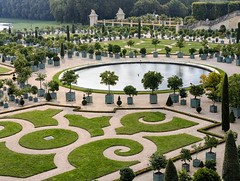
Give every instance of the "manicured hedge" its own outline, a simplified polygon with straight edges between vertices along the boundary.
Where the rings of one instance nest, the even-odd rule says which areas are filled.
[[[199,20],[207,20],[205,19],[213,20],[225,15],[231,12],[238,10],[240,10],[240,2],[224,2],[220,3],[208,2],[196,2],[192,4],[192,12],[194,17]],[[209,13],[210,12],[212,13]]]

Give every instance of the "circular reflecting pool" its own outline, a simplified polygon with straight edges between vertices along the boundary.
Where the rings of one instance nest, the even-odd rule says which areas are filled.
[[[149,71],[156,71],[161,73],[164,78],[163,83],[159,86],[159,90],[169,89],[167,86],[167,78],[176,75],[183,79],[183,87],[189,87],[191,82],[196,85],[200,83],[200,76],[203,74],[207,74],[211,71],[200,67],[187,65],[183,64],[163,63],[144,62],[137,62],[131,63],[127,63],[123,63],[106,65],[100,65],[84,68],[80,68],[75,71],[79,76],[76,86],[87,88],[103,90],[107,90],[109,88],[104,84],[100,84],[101,80],[99,76],[103,72],[107,70],[110,71],[114,71],[117,76],[119,76],[119,80],[115,86],[111,86],[111,90],[115,90],[122,91],[125,86],[130,85],[134,86],[139,91],[147,91],[143,87],[141,81],[145,73]]]

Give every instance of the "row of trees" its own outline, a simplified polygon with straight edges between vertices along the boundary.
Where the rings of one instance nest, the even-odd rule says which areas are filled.
[[[197,0],[124,0],[120,1],[116,0],[100,0],[96,1],[92,0],[41,0],[37,1],[31,0],[12,0],[10,1],[0,0],[0,17],[11,18],[35,19],[40,20],[54,20],[61,22],[79,22],[85,24],[89,22],[88,16],[92,8],[98,13],[100,19],[113,19],[117,13],[119,6],[123,9],[127,16],[140,16],[149,13],[164,14],[171,17],[183,17],[191,15],[192,11],[192,2],[193,4],[193,15],[198,19],[214,19],[220,16],[224,15],[229,12],[240,9],[239,2],[220,4],[208,3],[193,3],[199,1]],[[210,11],[214,13],[206,13]]]
[[[171,159],[166,160],[165,156],[158,152],[155,152],[150,158],[150,164],[153,170],[158,170],[153,175],[154,180],[163,181],[209,181],[211,180],[218,181],[222,180],[216,171],[215,165],[216,167],[216,162],[212,162],[213,160],[206,161],[204,168],[204,164],[198,166],[203,168],[199,168],[193,175],[193,177],[190,176],[185,169],[181,170],[182,171],[177,172],[175,165]],[[240,175],[239,154],[236,146],[235,139],[235,132],[229,131],[226,136],[226,141],[224,157],[222,173],[222,179],[226,181],[235,181],[240,180]],[[131,168],[127,167],[120,170],[120,181],[131,181],[134,179],[135,175]],[[191,155],[190,150],[183,148],[181,151],[181,160],[185,162],[191,160]],[[159,171],[163,168],[166,168],[164,174]],[[209,142],[211,146],[213,145]]]
[[[4,0],[0,0],[0,17],[7,18],[18,18],[27,19],[46,20],[54,20],[54,19],[50,12],[49,1],[50,0],[37,0],[39,1],[31,0],[10,0],[8,1]]]
[[[192,13],[195,18],[199,20],[207,20],[205,19],[213,20],[225,15],[234,11],[239,10],[240,10],[240,2],[238,1],[234,2],[224,2],[220,3],[208,2],[199,2],[193,3],[192,8]],[[212,13],[209,13],[210,12]]]

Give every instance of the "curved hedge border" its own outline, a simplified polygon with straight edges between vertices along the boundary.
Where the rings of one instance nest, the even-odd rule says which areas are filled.
[[[76,70],[83,69],[83,68],[100,66],[109,65],[119,64],[138,63],[138,62],[119,62],[115,63],[109,63],[98,65],[99,64],[93,65],[89,65],[86,67],[78,68],[80,67],[74,67],[66,69],[63,70],[55,74],[52,79],[57,82],[58,82],[60,86],[67,88],[69,88],[69,86],[65,85],[62,84],[59,78],[60,75],[64,72],[71,69]],[[207,68],[208,67],[212,69],[216,69],[219,72],[223,70],[216,68],[215,67],[203,64],[199,64],[199,67],[198,65],[193,63],[189,64],[177,62],[177,63],[172,62],[168,62],[167,64],[174,64],[180,65],[191,66],[207,70],[212,71],[214,71]],[[86,92],[89,89],[72,85],[71,87],[73,90]],[[107,94],[108,92],[108,90],[104,90],[92,89],[92,92],[96,93]],[[158,94],[169,93],[173,92],[173,90],[156,90],[155,92]],[[124,91],[110,91],[114,94],[125,94]],[[139,91],[138,94],[149,94],[152,92],[150,91]],[[166,63],[167,62],[156,62],[142,61],[142,63],[161,63],[166,64]],[[185,88],[188,90],[191,88],[187,87]],[[206,67],[201,67],[201,65],[204,66]],[[85,66],[84,64],[83,66]]]

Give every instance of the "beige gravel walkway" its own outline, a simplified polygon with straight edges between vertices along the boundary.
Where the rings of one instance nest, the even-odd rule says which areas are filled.
[[[121,157],[114,154],[114,151],[120,147],[113,147],[104,151],[104,155],[109,158],[116,160],[139,160],[140,163],[131,167],[136,171],[148,166],[149,156],[156,151],[156,145],[142,137],[147,135],[158,136],[172,134],[186,133],[203,138],[205,136],[195,130],[208,125],[211,123],[205,121],[163,110],[159,110],[168,114],[167,121],[173,116],[177,116],[193,120],[199,123],[196,127],[190,128],[164,133],[139,133],[130,136],[120,135],[116,135],[115,128],[121,127],[120,118],[125,115],[134,112],[133,110],[120,110],[115,113],[79,113],[73,112],[71,108],[58,108],[64,110],[55,116],[59,123],[59,125],[51,128],[55,128],[55,127],[67,129],[77,132],[80,138],[75,142],[65,147],[51,150],[40,150],[42,151],[27,149],[22,147],[18,144],[18,140],[24,135],[37,130],[48,129],[48,127],[38,128],[34,128],[32,124],[26,121],[16,119],[11,121],[19,123],[25,128],[20,133],[6,138],[0,139],[0,141],[5,141],[8,148],[19,153],[40,154],[56,153],[54,161],[58,168],[26,179],[4,177],[0,177],[0,180],[5,180],[9,181],[14,180],[41,180],[74,169],[67,160],[67,156],[71,151],[80,146],[89,142],[106,138],[125,138],[132,139],[139,142],[143,145],[144,149],[141,153],[128,157]],[[80,114],[87,117],[96,117],[104,115],[109,115],[113,116],[110,121],[111,126],[104,128],[104,136],[100,136],[95,138],[91,138],[88,132],[79,128],[69,127],[67,119],[62,116],[69,114]],[[196,60],[191,60],[187,57],[180,59],[173,56],[170,58],[166,58],[165,56],[161,56],[157,59],[153,59],[150,55],[145,58],[140,60],[152,61],[173,62],[205,64],[220,68],[222,69],[230,75],[236,72],[239,72],[240,67],[235,66],[234,61],[232,64],[218,63],[215,58],[205,61],[194,59]],[[130,61],[129,59],[113,60],[115,59],[105,58],[101,61],[82,59],[78,57],[74,57],[73,59],[63,59],[60,67],[55,67],[47,65],[45,70],[40,71],[47,74],[47,81],[51,80],[53,75],[62,70],[67,68],[89,64],[96,63],[123,61]],[[148,95],[139,95],[134,97],[134,103],[136,104],[130,106],[126,104],[126,95],[121,96],[123,103],[122,107],[137,108],[153,108],[147,111],[158,111],[156,108],[165,106],[168,94],[158,94],[159,101],[157,105],[152,105],[148,103]],[[83,107],[82,110],[111,111],[117,106],[104,104],[104,94],[97,94],[93,93],[93,99],[94,103]],[[217,103],[219,111],[218,113],[209,113],[209,106],[213,103],[204,96],[201,99],[201,104],[203,109],[200,116],[220,121],[220,104]],[[61,87],[58,93],[58,99],[53,103],[65,105],[80,106],[81,104],[83,93],[81,92],[76,92],[77,100],[76,102],[65,102],[65,93],[68,89]],[[221,175],[221,168],[224,149],[224,144],[217,146],[217,149],[213,149],[217,152],[217,170]],[[172,109],[179,110],[192,114],[198,115],[195,109],[190,108],[189,105],[185,106],[181,106],[175,103]],[[101,181],[108,181],[116,179],[120,176],[118,172],[113,173],[98,179]],[[135,180],[148,181],[152,180],[152,171],[135,178]],[[15,110],[21,108],[10,102],[10,108],[6,109],[0,108],[0,112],[3,112],[7,110]],[[165,155],[169,158],[179,154],[181,149],[178,149]],[[30,84],[39,86],[39,82],[35,82],[36,75],[33,74],[29,81]],[[240,130],[240,125],[239,120],[230,127],[235,131]],[[39,103],[28,103],[27,101],[25,106],[29,106],[33,104],[41,104],[46,102],[45,100],[41,99]],[[34,109],[42,110],[52,107],[50,106],[42,106],[44,107],[31,108],[27,111]],[[220,127],[213,130],[213,131],[219,134],[223,134]],[[176,165],[179,170],[181,167],[181,162],[177,162]],[[199,158],[204,158],[204,152],[199,154]],[[140,57],[135,59],[131,59],[131,61],[139,61]],[[191,96],[187,98],[188,103],[189,103]],[[240,139],[238,139],[236,143],[240,144]],[[193,173],[195,169],[191,168],[191,173]],[[11,113],[5,113],[4,115],[13,114]],[[123,146],[119,148],[126,150]],[[117,100],[117,95],[115,95],[115,100]]]

